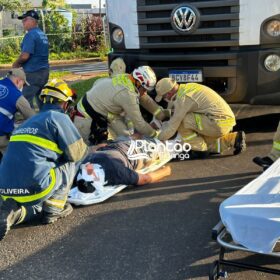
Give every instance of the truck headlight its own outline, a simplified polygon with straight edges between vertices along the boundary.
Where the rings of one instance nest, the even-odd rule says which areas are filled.
[[[124,34],[121,28],[115,28],[112,34],[112,37],[115,42],[115,43],[119,44],[122,43],[122,42],[124,38]]]
[[[274,72],[278,71],[280,68],[280,56],[279,56],[275,54],[271,54],[269,55],[265,58],[264,63],[265,68],[269,71]]]
[[[272,37],[276,37],[280,36],[280,21],[278,20],[270,20],[272,21],[267,22],[266,27],[266,32]]]

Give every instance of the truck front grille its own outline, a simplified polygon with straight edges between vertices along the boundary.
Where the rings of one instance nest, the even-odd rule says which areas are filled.
[[[210,46],[221,47],[226,46],[231,47],[238,46],[239,18],[239,0],[219,0],[211,1],[207,0],[193,1],[195,0],[190,1],[146,0],[138,0],[138,17],[140,42],[141,48],[144,48],[148,50],[154,49],[171,48],[186,48],[197,47],[201,48]],[[179,34],[172,28],[171,21],[171,14],[173,9],[180,3],[184,3],[189,4],[197,9],[200,13],[199,26],[194,32],[183,35]]]
[[[139,30],[140,47],[141,51],[140,60],[141,65],[147,64],[154,68],[159,75],[166,75],[170,69],[202,69],[205,78],[204,83],[211,85],[216,84],[216,80],[223,85],[216,89],[221,93],[227,92],[227,81],[236,77],[237,55],[239,40],[239,0],[152,0],[137,0],[137,7]],[[177,33],[173,28],[171,24],[171,13],[176,6],[183,3],[188,4],[198,10],[199,14],[199,25],[192,33],[182,34]],[[223,87],[223,90],[219,89]]]

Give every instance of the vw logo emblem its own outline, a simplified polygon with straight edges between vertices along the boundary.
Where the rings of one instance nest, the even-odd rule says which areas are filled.
[[[188,6],[184,5],[183,6],[181,5],[182,6],[177,7],[172,11],[171,18],[171,23],[174,29],[180,33],[185,33],[193,31],[196,27],[198,23],[198,18],[197,14],[198,14],[197,10]]]

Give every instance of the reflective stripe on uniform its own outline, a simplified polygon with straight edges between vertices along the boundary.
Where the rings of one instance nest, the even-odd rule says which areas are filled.
[[[14,117],[12,113],[11,113],[7,110],[1,107],[0,108],[0,113],[1,113],[10,119],[14,119],[12,118]]]
[[[196,136],[197,138],[197,133],[194,133],[188,136],[182,137],[184,141],[186,141],[194,139]]]
[[[109,112],[107,114],[107,119],[109,122],[113,122],[116,118],[117,117],[121,116],[116,114]]]
[[[64,152],[58,148],[57,144],[49,140],[39,137],[31,135],[25,134],[21,134],[23,135],[15,135],[10,138],[10,142],[25,142],[29,143],[42,147],[46,149],[51,150],[59,154],[61,154]]]
[[[127,126],[129,129],[134,128],[134,125],[132,121],[130,119],[127,123]]]
[[[216,149],[217,153],[221,153],[221,142],[220,138],[216,140]]]
[[[64,208],[66,201],[67,200],[58,200],[50,198],[51,199],[46,200],[45,203],[50,206],[62,209],[64,209]]]
[[[280,142],[274,141],[273,144],[273,148],[276,150],[280,151]]]
[[[201,115],[200,114],[196,114],[195,112],[194,117],[195,115],[195,121],[199,130],[203,130],[202,122]]]
[[[25,207],[23,206],[21,206],[21,214],[17,222],[15,223],[18,224],[19,224],[23,222],[26,216],[27,212]]]
[[[161,108],[158,108],[154,113],[153,115],[156,116],[162,111]]]
[[[127,75],[128,74],[119,74],[121,75],[117,75],[112,78],[113,87],[114,86],[123,86],[128,89],[133,92],[135,91],[135,88],[132,82]]]
[[[153,134],[149,136],[153,138],[158,138],[158,137],[161,132],[160,130],[156,130],[152,133]]]
[[[179,87],[179,89],[177,93],[177,96],[180,98],[184,97],[186,95],[192,94],[200,91],[202,85],[194,83],[189,83],[187,84],[181,84]]]
[[[77,106],[77,110],[86,118],[90,118],[90,117],[87,113],[82,103],[82,99],[78,102]],[[86,98],[86,96],[82,97],[85,98]]]
[[[233,118],[227,118],[229,119],[219,120],[218,119],[217,123],[220,127],[225,126],[234,126],[235,124],[235,119]]]
[[[56,181],[56,175],[54,169],[51,169],[50,172],[51,182],[49,186],[41,192],[33,195],[19,196],[2,196],[3,200],[5,200],[9,198],[11,198],[16,201],[20,203],[26,203],[31,202],[42,199],[43,198],[49,194],[53,189],[55,185]]]
[[[186,85],[182,84],[182,86],[181,84],[177,93],[177,97],[181,98],[186,95],[187,91],[186,90]]]

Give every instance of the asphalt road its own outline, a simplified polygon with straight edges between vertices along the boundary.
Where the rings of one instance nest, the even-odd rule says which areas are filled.
[[[81,75],[86,74],[96,73],[103,72],[108,70],[108,64],[105,60],[105,62],[91,62],[77,63],[62,65],[64,64],[58,65],[51,65],[50,70],[53,71],[67,71],[72,73],[73,74]],[[8,70],[9,69],[1,69],[1,66],[0,68],[0,77],[1,77],[7,74]]]
[[[211,239],[211,229],[219,220],[218,207],[221,202],[260,174],[260,169],[252,163],[251,159],[256,155],[266,155],[271,145],[271,140],[280,116],[244,120],[237,125],[248,132],[247,137],[248,150],[243,154],[236,156],[229,154],[204,160],[183,161],[172,162],[173,175],[162,182],[142,187],[127,189],[102,204],[76,208],[72,215],[52,225],[45,226],[35,223],[31,226],[19,226],[11,230],[5,240],[0,243],[0,279],[65,279],[124,280],[162,280],[207,279],[210,264],[218,258],[218,246]],[[241,259],[251,263],[259,263],[280,269],[279,259],[238,252],[227,253],[227,259]],[[279,279],[279,277],[247,270],[229,269],[229,279]]]
[[[67,65],[63,65],[51,66],[51,71],[66,71],[70,72],[74,74],[82,75],[83,74],[96,73],[103,72],[108,70],[108,64],[105,60],[105,62],[97,62],[81,63],[70,65],[72,64]]]

